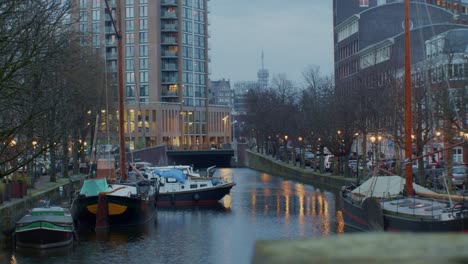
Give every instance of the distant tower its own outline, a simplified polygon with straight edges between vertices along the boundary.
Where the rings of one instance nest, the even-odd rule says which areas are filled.
[[[262,89],[264,89],[268,88],[269,74],[268,70],[264,68],[264,54],[262,49],[261,58],[261,69],[259,70],[257,74],[259,87]]]

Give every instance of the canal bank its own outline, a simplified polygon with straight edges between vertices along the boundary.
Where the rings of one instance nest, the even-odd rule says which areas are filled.
[[[383,232],[353,232],[342,235],[298,240],[293,239],[257,240],[251,262],[255,264],[296,263],[364,263],[368,264],[381,263],[426,263],[468,263],[468,253],[463,250],[468,242],[468,238],[465,234],[447,233],[401,233],[395,234]],[[356,178],[347,178],[343,176],[328,173],[322,174],[315,172],[309,168],[304,169],[252,151],[247,151],[247,167],[273,175],[313,185],[315,187],[340,190],[342,186],[349,185],[356,182]]]
[[[310,168],[302,168],[298,166],[278,160],[270,156],[264,155],[250,150],[246,150],[247,160],[246,165],[247,167],[273,175],[298,181],[318,187],[324,187],[339,190],[344,186],[350,185],[356,183],[357,179],[340,175],[336,175],[329,173],[322,174]]]
[[[14,198],[4,202],[0,206],[0,243],[3,243],[11,234],[14,229],[16,221],[26,214],[28,210],[36,206],[39,201],[44,200],[48,200],[53,201],[60,197],[70,197],[71,193],[72,187],[79,185],[80,182],[84,175],[76,175],[69,178],[57,178],[57,182],[50,182],[50,176],[42,176],[35,181],[35,188],[29,189],[27,194],[21,198]]]

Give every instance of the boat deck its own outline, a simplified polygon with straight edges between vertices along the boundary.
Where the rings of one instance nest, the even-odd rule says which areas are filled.
[[[398,199],[384,200],[381,201],[381,205],[384,210],[398,213],[402,213],[410,215],[428,217],[437,217],[443,213],[444,209],[450,207],[448,202],[429,200],[431,199],[415,198],[396,198]]]

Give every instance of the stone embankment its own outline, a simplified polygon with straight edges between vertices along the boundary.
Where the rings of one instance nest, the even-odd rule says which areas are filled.
[[[357,178],[345,177],[342,175],[336,175],[329,173],[320,174],[321,173],[310,168],[301,168],[297,165],[295,166],[292,164],[277,160],[270,156],[263,155],[252,151],[247,151],[247,167],[274,175],[313,185],[316,187],[324,187],[339,190],[344,186],[350,185],[357,182]]]

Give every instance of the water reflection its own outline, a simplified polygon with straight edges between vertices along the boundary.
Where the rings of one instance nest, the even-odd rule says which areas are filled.
[[[98,234],[93,230],[79,229],[80,241],[63,253],[56,253],[39,256],[10,251],[4,262],[0,251],[0,263],[32,264],[43,263],[51,264],[66,263],[206,263],[250,263],[256,240],[289,239],[299,239],[326,236],[336,233],[341,234],[345,231],[342,213],[336,210],[334,193],[321,190],[312,186],[247,169],[218,169],[216,176],[233,179],[237,184],[223,200],[213,206],[177,207],[158,208],[154,220],[146,225],[135,227],[121,228]]]

